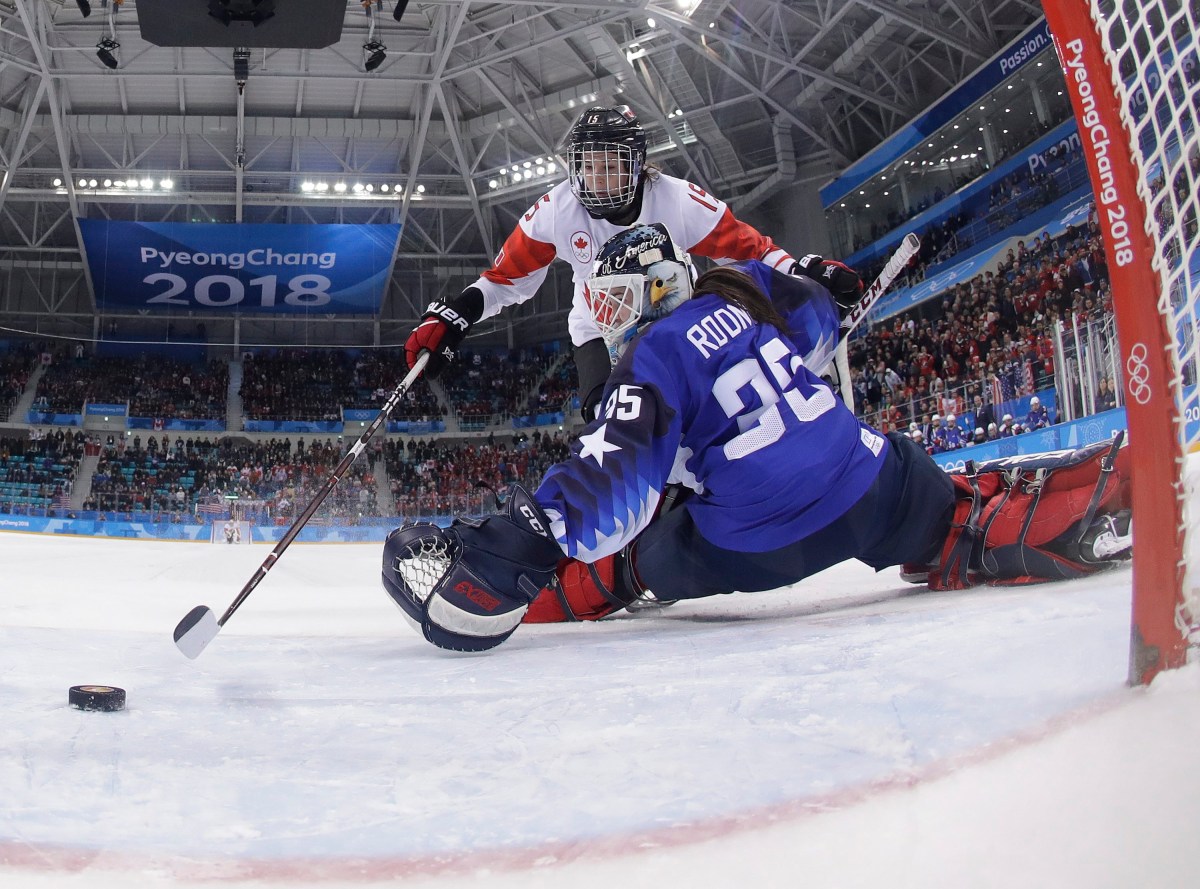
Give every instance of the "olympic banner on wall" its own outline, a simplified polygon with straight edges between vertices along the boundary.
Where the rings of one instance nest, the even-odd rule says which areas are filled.
[[[377,314],[400,231],[400,225],[144,223],[83,219],[79,220],[99,309],[180,310],[284,314]]]

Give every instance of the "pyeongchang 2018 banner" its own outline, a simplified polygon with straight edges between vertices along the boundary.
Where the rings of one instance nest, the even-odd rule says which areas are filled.
[[[400,230],[400,225],[143,223],[81,219],[80,224],[99,309],[202,310],[250,313],[296,314],[300,313],[377,314]]]

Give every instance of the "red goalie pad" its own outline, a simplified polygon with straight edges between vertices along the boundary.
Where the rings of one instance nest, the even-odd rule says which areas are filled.
[[[1097,560],[1086,542],[1096,520],[1128,510],[1130,502],[1129,449],[1120,449],[1120,436],[1112,443],[1101,443],[1074,451],[992,461],[951,475],[959,497],[939,564],[929,570],[928,583],[931,590],[962,589],[982,582],[1003,585],[1031,583],[1080,577],[1111,566],[1114,562]],[[1127,513],[1122,521],[1128,526]]]
[[[618,554],[603,558],[591,564],[568,558],[560,561],[556,571],[556,582],[544,588],[531,604],[522,623],[550,623],[598,620],[624,607],[629,601],[618,592],[620,582],[618,560],[622,557]]]

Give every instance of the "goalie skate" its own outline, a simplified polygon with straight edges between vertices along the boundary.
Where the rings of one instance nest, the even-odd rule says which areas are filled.
[[[637,594],[625,607],[628,612],[635,613],[648,613],[658,611],[675,604],[678,600],[657,598],[653,592],[647,589],[639,589]]]
[[[1130,559],[1132,551],[1132,532],[1131,511],[1124,510],[1115,514],[1104,514],[1096,517],[1080,541],[1080,559],[1091,562],[1106,562]]]

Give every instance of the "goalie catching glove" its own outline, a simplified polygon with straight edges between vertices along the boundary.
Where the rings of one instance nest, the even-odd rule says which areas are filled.
[[[422,351],[428,351],[430,355],[424,372],[427,377],[436,377],[455,356],[455,351],[472,326],[483,316],[484,300],[482,292],[470,286],[456,298],[445,303],[434,301],[427,308],[418,325],[410,334],[405,344],[405,356],[408,367],[412,368]]]
[[[549,519],[524,488],[514,485],[505,507],[499,513],[479,519],[456,518],[448,529],[424,523],[403,526],[390,534],[385,542],[382,578],[385,590],[428,642],[445,649],[470,652],[489,650],[506,640],[521,622],[530,604],[552,580],[563,552],[550,533]]]
[[[860,300],[864,292],[864,282],[857,272],[843,263],[835,260],[827,260],[817,254],[809,254],[795,262],[791,271],[792,276],[803,275],[816,281],[830,292],[843,315],[850,311]]]

